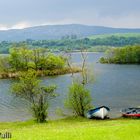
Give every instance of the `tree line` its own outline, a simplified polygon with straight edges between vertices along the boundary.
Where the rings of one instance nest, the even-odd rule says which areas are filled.
[[[140,37],[138,36],[130,37],[126,36],[117,36],[113,35],[101,38],[99,37],[94,39],[90,38],[82,38],[80,39],[76,37],[63,37],[62,39],[58,40],[37,40],[27,39],[26,41],[18,42],[14,42],[2,41],[0,44],[0,53],[8,53],[9,51],[9,47],[10,49],[13,44],[17,44],[17,46],[20,46],[20,44],[27,44],[29,48],[38,48],[38,47],[50,49],[48,50],[53,51],[63,51],[72,50],[70,51],[76,50],[80,50],[82,45],[84,49],[89,49],[89,51],[103,51],[106,49],[96,49],[97,46],[110,46],[119,47],[129,45],[135,45],[135,44],[139,45],[140,43]],[[93,48],[95,49],[92,49]]]

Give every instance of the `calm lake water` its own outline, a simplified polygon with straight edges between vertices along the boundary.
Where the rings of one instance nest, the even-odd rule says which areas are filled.
[[[89,66],[90,66],[91,71],[90,72],[92,75],[94,72],[95,82],[88,83],[88,88],[91,92],[93,100],[93,104],[95,107],[103,105],[109,106],[111,110],[110,115],[112,117],[117,117],[121,116],[120,111],[122,108],[140,106],[140,65],[121,65],[107,64],[103,64],[97,63],[98,59],[102,56],[103,56],[103,53],[88,53],[88,57],[87,61]],[[1,79],[0,82],[0,121],[17,121],[29,119],[31,118],[31,114],[28,110],[28,103],[24,100],[19,98],[15,98],[14,95],[11,94],[10,89],[11,84],[16,81],[5,79]],[[51,101],[49,111],[49,118],[52,119],[59,118],[58,114],[56,114],[56,109],[58,111],[60,107],[66,114],[67,110],[64,107],[64,101],[66,97],[68,91],[68,87],[71,83],[71,76],[69,73],[68,75],[64,75],[55,77],[46,77],[42,78],[43,84],[47,85],[54,84],[58,85],[57,92],[59,95],[58,97],[52,100]],[[77,64],[80,64],[81,60],[81,58],[80,53],[73,53],[72,56],[72,61]]]

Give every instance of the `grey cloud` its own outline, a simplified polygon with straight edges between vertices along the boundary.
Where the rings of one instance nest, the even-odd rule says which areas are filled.
[[[132,27],[136,27],[134,26],[140,27],[140,23],[135,23],[132,21],[139,22],[140,14],[140,0],[21,0],[1,0],[0,3],[0,24],[3,24],[11,26],[18,23],[18,22],[22,22],[26,21],[31,23],[32,25],[48,23],[63,23],[80,23],[96,25],[115,26],[121,26]],[[124,25],[124,21],[128,21],[128,18],[130,22],[131,20],[131,24],[125,23]],[[118,20],[118,24],[116,20],[116,18]],[[113,23],[116,21],[115,25]]]

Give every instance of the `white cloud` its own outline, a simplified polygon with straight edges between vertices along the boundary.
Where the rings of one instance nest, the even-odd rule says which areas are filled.
[[[0,30],[8,30],[8,27],[4,25],[0,24]]]
[[[28,22],[20,22],[16,24],[9,28],[10,29],[21,29],[26,28],[31,26],[32,25]]]
[[[11,26],[6,25],[2,24],[0,24],[0,30],[4,30],[17,29],[21,29],[33,26],[28,22],[20,22],[18,23],[17,23]]]

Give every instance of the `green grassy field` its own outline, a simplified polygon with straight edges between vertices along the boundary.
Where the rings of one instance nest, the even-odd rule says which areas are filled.
[[[67,119],[52,121],[47,122],[49,123],[39,124],[35,123],[34,121],[20,122],[4,123],[0,123],[0,132],[3,133],[7,131],[12,133],[12,137],[11,140],[139,140],[140,138],[140,120],[138,119],[127,119],[107,120],[89,120],[82,118],[67,118]]]
[[[140,37],[140,33],[116,33],[114,34],[110,34],[96,35],[90,36],[87,38],[92,39],[103,38],[112,37],[110,36],[123,37],[127,37],[125,38],[130,37]]]

